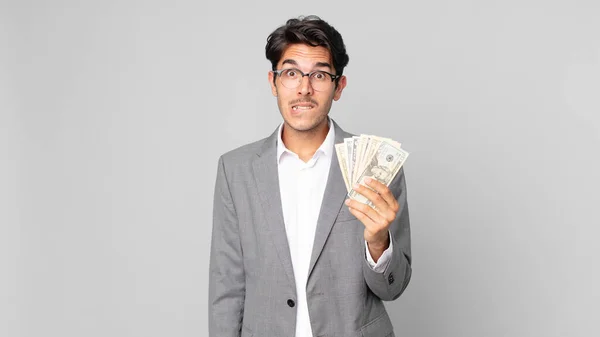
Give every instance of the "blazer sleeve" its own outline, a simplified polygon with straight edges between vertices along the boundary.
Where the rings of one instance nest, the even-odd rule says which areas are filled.
[[[219,157],[213,205],[213,217],[210,256],[209,279],[209,337],[240,337],[241,329],[245,297],[245,277],[243,261],[243,254],[239,234],[239,225],[226,174],[224,159]]]
[[[409,283],[412,273],[411,262],[412,264],[411,251],[410,226],[404,170],[402,167],[396,176],[389,186],[392,192],[397,198],[400,208],[395,219],[390,226],[390,230],[393,249],[389,263],[383,273],[377,272],[371,268],[366,260],[363,263],[363,274],[367,284],[371,291],[382,300],[389,301],[397,299],[404,291]]]

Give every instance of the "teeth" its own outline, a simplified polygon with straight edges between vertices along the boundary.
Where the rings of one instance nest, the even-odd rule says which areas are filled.
[[[312,106],[293,106],[293,110],[305,110],[312,109]]]

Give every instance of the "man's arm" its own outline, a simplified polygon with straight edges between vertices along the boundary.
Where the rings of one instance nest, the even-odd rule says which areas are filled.
[[[383,253],[375,260],[370,251],[367,241],[365,239],[365,248],[366,258],[369,265],[373,270],[379,273],[383,273],[389,264],[393,250],[393,240],[391,240],[391,232],[388,234],[390,238],[389,247],[383,251]]]
[[[351,212],[365,224],[367,230],[372,231],[374,236],[381,236],[385,239],[373,239],[373,245],[370,241],[367,247],[376,262],[385,250],[392,246],[391,253],[383,264],[387,264],[384,271],[374,270],[367,259],[363,262],[363,274],[367,284],[373,293],[383,300],[394,300],[400,296],[410,281],[412,271],[411,266],[411,254],[410,225],[404,173],[402,167],[388,187],[377,182],[368,185],[377,190],[378,194],[364,187],[358,187],[358,191],[377,205],[380,210],[376,212],[368,206],[353,200],[347,200]]]
[[[218,166],[213,205],[213,222],[210,255],[209,282],[209,337],[240,337],[245,297],[245,279],[242,250],[239,234],[238,220],[227,180],[223,159],[221,156]]]

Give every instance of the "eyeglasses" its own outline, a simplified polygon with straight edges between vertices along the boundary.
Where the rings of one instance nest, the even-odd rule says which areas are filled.
[[[308,76],[312,88],[316,91],[323,91],[328,89],[333,81],[340,77],[342,75],[335,75],[325,71],[317,70],[306,74],[298,69],[292,68],[284,69],[272,71],[272,72],[280,77],[282,85],[289,89],[295,89],[300,85],[304,76]]]

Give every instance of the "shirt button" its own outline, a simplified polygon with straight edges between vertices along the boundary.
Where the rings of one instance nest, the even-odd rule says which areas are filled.
[[[288,298],[287,303],[289,307],[294,307],[295,305],[295,304],[294,300],[290,299],[289,300]]]

